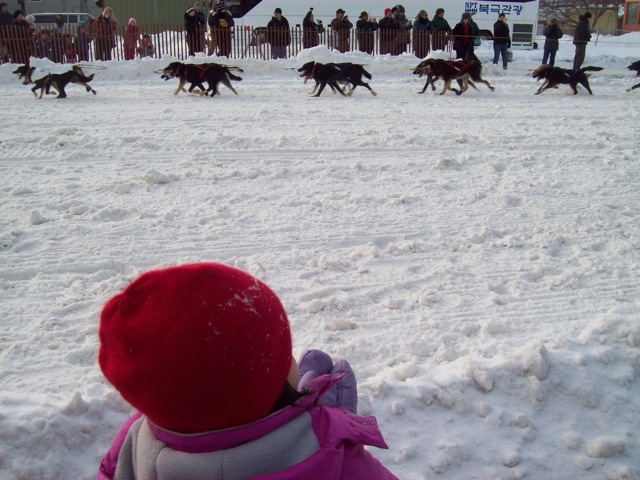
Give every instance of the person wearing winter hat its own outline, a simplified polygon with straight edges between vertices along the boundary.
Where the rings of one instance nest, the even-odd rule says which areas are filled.
[[[434,17],[431,22],[431,26],[433,50],[445,50],[448,42],[448,35],[451,31],[451,28],[448,22],[444,17],[445,10],[442,8],[438,8]]]
[[[123,42],[124,60],[134,60],[136,51],[140,38],[140,29],[137,25],[135,18],[130,18],[126,27],[123,32]]]
[[[579,20],[575,28],[573,44],[575,45],[575,52],[573,66],[573,70],[579,70],[585,60],[587,43],[591,40],[591,34],[589,28],[589,21],[592,15],[589,11],[584,14],[579,16]]]
[[[370,17],[366,11],[362,11],[360,15],[359,19],[356,23],[356,31],[358,42],[358,47],[359,51],[370,54],[373,54],[375,43],[374,33],[378,28],[378,24],[374,18]]]
[[[321,20],[315,23],[315,18],[313,12],[313,8],[310,9],[303,19],[303,49],[312,48],[318,46],[320,41],[319,35],[325,31]]]
[[[378,22],[379,36],[379,53],[383,55],[393,53],[395,44],[395,40],[398,29],[399,30],[400,26],[393,14],[393,10],[387,7],[384,11],[384,17]]]
[[[471,18],[471,14],[468,12],[464,12],[461,17],[461,21],[452,29],[453,43],[453,47],[456,52],[456,58],[465,61],[469,60],[470,52],[473,46],[473,28],[470,22]]]
[[[353,25],[345,14],[346,12],[340,8],[336,12],[336,17],[332,20],[330,24],[334,38],[334,48],[342,53],[348,52],[350,49],[350,32],[353,27]]]
[[[216,6],[216,10],[214,14],[210,16],[208,22],[213,40],[217,50],[218,56],[225,57],[230,57],[232,49],[232,29],[235,24],[233,17],[225,8],[225,3],[221,0]]]
[[[287,18],[282,15],[282,9],[278,7],[274,10],[274,14],[267,26],[267,39],[271,46],[271,51],[272,59],[287,58],[287,46],[289,46],[291,42],[291,34],[289,24]]]
[[[507,19],[505,14],[501,12],[499,15],[498,19],[494,24],[493,46],[494,52],[493,64],[497,65],[500,55],[502,55],[503,70],[507,70],[508,58],[508,51],[511,46],[510,30],[507,24]]]
[[[106,378],[138,412],[126,421],[100,466],[98,479],[176,478],[205,479],[223,470],[234,478],[317,478],[320,471],[323,479],[397,479],[364,449],[364,444],[387,449],[374,417],[357,417],[357,388],[353,371],[346,361],[333,362],[330,356],[318,350],[307,351],[298,365],[292,357],[292,345],[289,322],[281,301],[267,285],[243,271],[217,263],[202,263],[146,272],[105,304],[101,314],[99,364]]]
[[[187,9],[184,15],[184,26],[186,33],[186,37],[189,54],[189,56],[195,56],[195,54],[202,51],[202,36],[201,32],[203,28],[195,14],[195,9],[191,7]]]
[[[395,33],[395,36],[391,50],[392,55],[399,55],[407,51],[407,46],[411,40],[410,30],[412,29],[412,23],[406,16],[405,7],[399,4],[392,8],[393,16],[395,18],[399,28]]]

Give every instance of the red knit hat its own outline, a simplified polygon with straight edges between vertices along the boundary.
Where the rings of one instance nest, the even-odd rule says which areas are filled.
[[[129,403],[160,427],[180,433],[197,433],[250,423],[268,415],[284,387],[291,366],[292,348],[288,319],[279,298],[264,283],[239,270],[219,264],[205,263],[177,267],[145,273],[107,303],[101,313],[99,363],[106,377]]]

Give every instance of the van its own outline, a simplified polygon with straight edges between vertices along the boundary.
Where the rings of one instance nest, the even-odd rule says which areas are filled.
[[[37,28],[50,30],[49,29],[57,27],[56,26],[55,20],[58,15],[61,16],[64,21],[64,31],[73,35],[77,33],[78,28],[82,26],[87,26],[95,20],[94,16],[87,13],[75,13],[33,13],[31,14],[35,19],[34,23]]]

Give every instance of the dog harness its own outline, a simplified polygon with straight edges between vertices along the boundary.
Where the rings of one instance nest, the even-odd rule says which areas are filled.
[[[471,62],[466,63],[462,62],[454,61],[449,61],[451,62],[447,62],[447,65],[451,67],[456,70],[457,70],[457,72],[452,78],[452,79],[456,79],[457,78],[465,72],[471,64]]]

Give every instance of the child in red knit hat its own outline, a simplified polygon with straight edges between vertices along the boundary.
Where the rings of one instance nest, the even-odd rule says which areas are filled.
[[[222,478],[276,480],[306,478],[371,480],[396,478],[364,449],[364,445],[387,448],[374,418],[356,416],[357,396],[355,377],[348,363],[343,360],[334,364],[329,356],[318,350],[307,351],[298,365],[292,357],[289,323],[280,299],[265,284],[242,271],[219,264],[203,263],[152,271],[144,274],[106,304],[101,314],[99,363],[106,377],[129,403],[139,411],[126,422],[100,466],[98,479],[186,478],[195,479]]]

